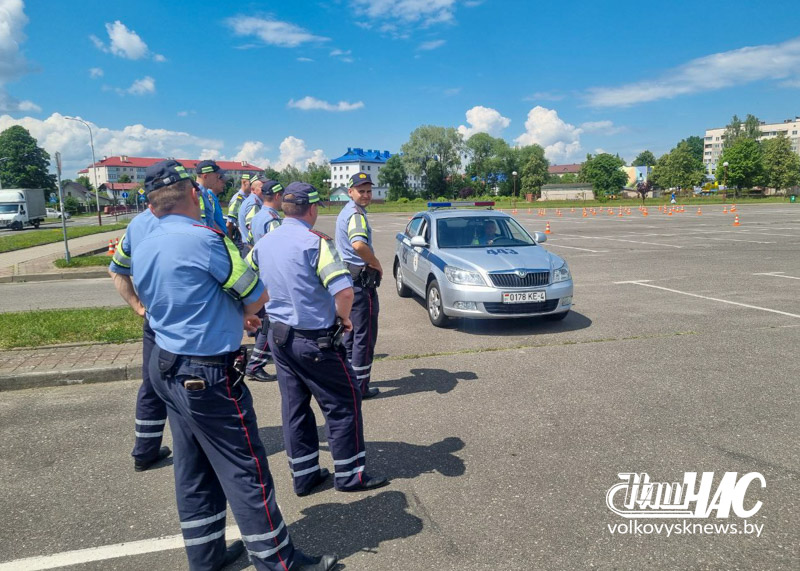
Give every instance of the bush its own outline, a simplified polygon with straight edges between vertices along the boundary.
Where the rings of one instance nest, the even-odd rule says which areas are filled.
[[[409,203],[409,199],[406,197],[402,197],[395,201],[399,204],[405,204]]]
[[[70,214],[70,215],[74,215],[78,213],[80,205],[78,201],[74,196],[68,196],[63,199],[64,210]]]

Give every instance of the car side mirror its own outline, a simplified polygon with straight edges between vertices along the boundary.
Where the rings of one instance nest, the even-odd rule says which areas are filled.
[[[537,231],[532,234],[534,239],[537,243],[543,243],[547,241],[547,235],[541,232]]]
[[[427,247],[428,243],[427,242],[423,236],[415,236],[411,238],[410,243],[412,247]]]

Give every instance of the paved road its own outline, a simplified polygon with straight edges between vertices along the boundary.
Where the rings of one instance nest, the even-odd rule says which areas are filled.
[[[381,333],[373,376],[383,395],[364,404],[369,470],[392,477],[391,487],[363,495],[343,495],[329,489],[303,499],[292,495],[280,433],[280,399],[276,384],[251,385],[282,508],[296,543],[309,551],[331,550],[344,558],[347,569],[660,569],[796,569],[800,564],[800,484],[799,415],[800,341],[800,209],[785,207],[741,208],[742,227],[733,228],[731,216],[714,213],[640,217],[550,218],[553,233],[548,244],[569,260],[576,281],[574,313],[562,322],[463,322],[444,330],[432,328],[421,302],[396,297],[389,279],[381,289]],[[0,501],[7,515],[0,531],[0,564],[24,558],[108,546],[92,553],[104,559],[74,567],[78,569],[183,569],[186,562],[178,539],[154,543],[152,538],[179,534],[170,467],[134,475],[129,455],[136,382],[3,393],[0,399],[0,482]],[[604,499],[621,472],[647,472],[654,481],[681,481],[685,472],[716,472],[715,485],[724,472],[761,472],[768,487],[750,486],[744,505],[764,504],[747,523],[764,525],[760,538],[752,534],[705,534],[702,529],[676,534],[612,534],[609,527],[633,522],[609,512]],[[408,215],[374,216],[380,260],[390,267],[393,234],[407,222]],[[137,541],[155,552],[123,557],[120,543]],[[689,520],[689,523],[743,524],[739,517]],[[545,219],[521,213],[529,228],[542,229]],[[331,468],[330,456],[323,451],[322,463]]]
[[[53,309],[91,307],[109,307],[126,305],[117,293],[108,277],[93,279],[82,279],[39,282],[0,284],[0,313],[40,309]]]
[[[91,217],[78,217],[67,219],[67,227],[78,226],[89,226],[98,224],[96,215]],[[40,229],[58,229],[62,228],[60,219],[47,218],[45,222],[40,225]],[[27,227],[20,231],[14,231],[4,227],[0,229],[0,236],[9,235],[13,233],[15,235],[30,232],[35,232],[38,230],[32,227]],[[103,215],[102,218],[103,225],[112,224],[116,221],[114,216]],[[120,215],[116,218],[120,221],[134,217],[135,213],[125,215]]]

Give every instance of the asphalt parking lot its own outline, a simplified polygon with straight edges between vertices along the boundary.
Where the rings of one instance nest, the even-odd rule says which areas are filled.
[[[276,384],[250,384],[281,507],[297,546],[311,553],[336,552],[345,568],[354,570],[493,569],[797,569],[800,565],[800,451],[798,446],[800,349],[800,205],[739,206],[740,227],[718,207],[669,216],[658,212],[582,217],[580,210],[542,217],[523,209],[516,217],[530,230],[543,230],[548,219],[553,229],[546,246],[569,261],[575,283],[575,309],[563,322],[517,321],[457,322],[448,330],[431,326],[421,300],[398,298],[389,275],[381,288],[381,329],[372,380],[382,395],[364,403],[368,471],[391,477],[391,486],[363,495],[340,494],[330,487],[303,499],[293,495],[280,433],[280,398]],[[0,500],[5,521],[0,530],[0,570],[57,568],[92,569],[184,569],[186,565],[176,513],[171,466],[135,475],[130,457],[136,382],[5,392],[0,397]],[[625,472],[646,472],[654,482],[681,481],[685,472],[713,472],[762,473],[767,487],[750,486],[745,504],[764,503],[750,521],[764,527],[760,535],[739,533],[610,533],[613,525],[630,522],[607,509],[606,493]],[[388,275],[392,266],[395,234],[405,228],[409,214],[371,215],[377,251]],[[332,233],[333,218],[321,217],[318,228]],[[742,522],[712,516],[701,523]],[[331,468],[330,455],[323,453],[322,464]]]

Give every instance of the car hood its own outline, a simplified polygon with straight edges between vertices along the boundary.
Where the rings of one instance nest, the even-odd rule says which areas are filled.
[[[517,269],[549,271],[561,267],[564,263],[563,259],[540,246],[526,246],[524,247],[497,247],[446,249],[439,250],[437,253],[446,264],[458,267],[465,270],[492,272],[499,271],[509,271]]]

